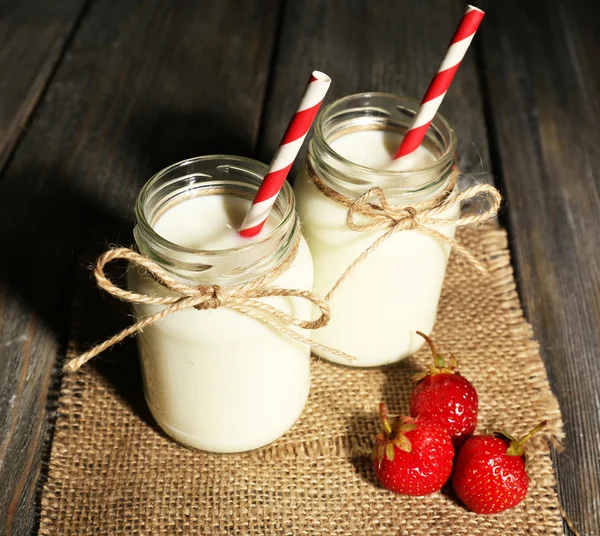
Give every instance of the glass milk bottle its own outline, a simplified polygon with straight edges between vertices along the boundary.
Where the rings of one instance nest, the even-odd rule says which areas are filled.
[[[273,441],[290,429],[302,411],[308,396],[310,383],[310,348],[253,319],[225,307],[209,310],[185,309],[174,313],[142,331],[138,338],[146,401],[157,423],[173,438],[184,445],[213,452],[238,452],[258,448]],[[261,163],[236,156],[207,156],[178,163],[158,173],[144,186],[137,200],[135,238],[140,251],[186,285],[220,285],[224,291],[260,278],[277,267],[296,250],[294,263],[268,286],[307,290],[313,285],[313,268],[310,252],[300,233],[293,191],[289,185],[284,185],[263,231],[254,239],[242,238],[236,233],[268,167]],[[170,295],[174,294],[134,267],[128,270],[128,288],[135,292],[152,295]],[[314,317],[311,303],[293,298],[271,297],[264,301],[284,312],[306,320]],[[137,319],[158,312],[163,306],[138,304],[134,308]]]
[[[326,107],[317,118],[314,137],[310,142],[306,165],[295,180],[295,191],[302,229],[313,256],[315,272],[315,288],[324,297],[349,265],[383,234],[384,230],[354,231],[346,223],[348,207],[326,196],[314,185],[314,175],[324,185],[354,200],[373,187],[381,187],[393,207],[407,206],[434,198],[453,185],[456,162],[456,136],[448,122],[438,113],[421,147],[401,161],[392,161],[393,157],[418,108],[418,101],[389,94],[365,93],[342,98]],[[416,230],[404,230],[395,233],[367,257],[333,294],[331,301],[331,322],[313,334],[314,340],[358,357],[353,366],[377,366],[396,362],[414,353],[424,343],[417,330],[429,334],[433,327],[450,249],[447,245]],[[452,205],[438,214],[439,218],[450,219],[459,216],[460,206]],[[454,237],[455,229],[453,225],[432,225],[436,230],[450,237]],[[316,351],[322,357],[345,364],[349,364],[326,352]]]

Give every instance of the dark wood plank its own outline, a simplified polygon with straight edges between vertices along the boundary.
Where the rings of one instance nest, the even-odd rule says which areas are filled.
[[[37,0],[1,0],[0,5],[0,70],[2,77],[0,85],[0,170],[2,169],[30,115],[34,109],[59,59],[69,37],[88,0],[50,0],[41,2]]]
[[[574,518],[590,534],[599,534],[598,442],[598,373],[588,375],[584,389],[577,389],[578,379],[592,369],[592,351],[598,347],[599,304],[598,237],[598,182],[593,165],[598,158],[598,100],[595,96],[599,83],[597,31],[584,1],[568,7],[531,2],[524,17],[518,2],[483,5],[488,13],[474,47],[486,39],[482,55],[470,50],[441,109],[456,127],[460,138],[461,167],[476,174],[482,169],[505,175],[509,219],[515,231],[515,250],[525,305],[542,343],[553,386],[565,413],[568,452],[555,457],[561,499]],[[260,144],[261,156],[268,161],[295,103],[305,73],[317,67],[331,75],[334,81],[326,102],[347,94],[371,89],[420,96],[429,81],[463,8],[462,3],[416,2],[366,2],[324,3],[289,1],[284,16],[284,29],[271,83]],[[489,125],[500,138],[492,168],[489,156],[482,90],[491,91],[493,120]],[[571,140],[562,150],[560,166],[555,153],[565,124]],[[476,66],[485,62],[490,73],[481,89]],[[569,166],[572,154],[581,159],[574,168]],[[533,28],[532,21],[542,19],[544,26]],[[555,56],[561,57],[561,65],[554,69]],[[573,136],[580,123],[587,127]],[[531,79],[530,68],[539,74]],[[541,156],[540,137],[545,145]],[[570,107],[579,111],[571,116]]]
[[[495,151],[495,167],[502,180],[507,202],[506,217],[511,235],[521,294],[528,317],[533,324],[549,373],[553,389],[559,399],[564,417],[566,437],[564,453],[554,455],[561,503],[583,535],[600,534],[600,375],[598,367],[598,350],[600,346],[600,155],[600,105],[597,97],[600,84],[600,43],[594,2],[578,0],[566,4],[557,0],[522,2],[508,0],[501,2],[489,2],[487,25],[482,37],[486,84],[490,95],[489,116]]]
[[[210,2],[154,0],[143,2],[97,0],[91,5],[0,182],[0,241],[5,249],[0,259],[0,407],[9,409],[0,415],[0,532],[4,534],[27,534],[35,524],[34,488],[40,472],[46,426],[46,401],[56,361],[68,337],[74,271],[91,232],[99,244],[130,237],[134,197],[145,180],[165,165],[190,156],[215,152],[251,154],[254,150],[278,15],[278,2],[259,0]]]
[[[325,102],[330,102],[342,96],[365,91],[389,92],[421,98],[440,64],[454,30],[464,11],[464,6],[459,2],[381,0],[374,2],[367,0],[353,0],[342,2],[323,2],[319,0],[292,0],[286,3],[280,42],[276,58],[261,132],[260,155],[265,162],[270,159],[297,101],[307,74],[315,69],[322,70],[332,77],[332,85]],[[489,168],[487,137],[483,117],[478,78],[475,68],[475,55],[471,51],[463,62],[451,89],[441,107],[441,111],[456,128],[460,140],[459,151],[461,168],[479,180],[489,181],[490,177],[481,173]]]

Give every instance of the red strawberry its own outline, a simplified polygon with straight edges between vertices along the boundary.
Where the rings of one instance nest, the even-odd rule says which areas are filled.
[[[526,471],[526,457],[523,446],[528,439],[547,424],[543,422],[518,441],[505,433],[472,437],[467,440],[458,454],[452,479],[453,487],[459,497],[469,510],[481,514],[491,514],[501,512],[518,504],[525,498],[529,483],[529,478]]]
[[[454,452],[452,442],[447,432],[435,424],[416,420],[409,417],[397,418],[390,422],[385,404],[380,403],[379,411],[384,430],[376,437],[373,461],[376,475],[382,485],[393,492],[409,495],[426,495],[439,490],[446,482],[451,475]]]
[[[478,395],[472,384],[458,372],[456,359],[452,354],[448,359],[438,353],[431,339],[421,332],[416,332],[426,340],[434,357],[434,365],[429,367],[427,371],[416,375],[413,379],[417,382],[412,392],[410,400],[410,416],[435,423],[446,429],[453,440],[456,449],[473,433],[477,422],[478,406]]]

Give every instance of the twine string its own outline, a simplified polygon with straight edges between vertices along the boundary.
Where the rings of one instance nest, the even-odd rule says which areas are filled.
[[[262,277],[245,284],[227,289],[218,285],[204,285],[192,286],[181,282],[172,276],[155,262],[129,248],[117,248],[109,250],[99,257],[94,270],[94,275],[98,286],[113,296],[129,303],[167,306],[160,311],[144,318],[68,362],[64,369],[75,371],[88,361],[112,346],[154,324],[174,313],[186,309],[209,310],[225,307],[256,320],[293,339],[350,361],[356,359],[344,352],[317,343],[289,326],[294,326],[308,330],[321,328],[330,321],[330,312],[328,303],[312,291],[274,287],[270,286],[273,281],[287,270],[296,258],[300,241],[299,235],[297,241],[282,263]],[[164,288],[174,291],[178,295],[166,296],[140,294],[117,286],[105,273],[106,265],[118,259],[125,259],[131,264],[143,269],[158,283]],[[321,312],[315,320],[307,320],[291,315],[260,300],[269,297],[295,298],[306,300],[316,307]]]
[[[485,184],[475,185],[460,193],[453,192],[459,175],[457,170],[453,171],[447,186],[438,196],[407,206],[395,206],[390,203],[381,187],[373,187],[355,199],[338,192],[324,183],[316,173],[308,158],[305,165],[308,174],[319,191],[332,200],[348,208],[346,224],[350,230],[360,232],[382,230],[387,230],[378,238],[349,265],[325,297],[327,302],[361,263],[394,234],[400,231],[416,230],[450,246],[481,273],[487,275],[487,268],[465,247],[457,240],[442,233],[431,227],[433,225],[450,225],[459,227],[480,225],[492,219],[497,213],[501,203],[501,195],[493,186]],[[484,210],[475,214],[460,215],[454,218],[440,218],[439,214],[476,197],[484,197],[488,203]],[[376,197],[377,203],[371,202]]]
[[[460,193],[454,192],[458,174],[455,169],[446,188],[437,197],[406,206],[395,206],[389,203],[384,191],[378,187],[372,188],[356,199],[341,194],[323,183],[307,159],[307,170],[315,185],[325,196],[347,207],[346,223],[349,229],[358,232],[385,230],[341,275],[324,299],[312,291],[271,287],[273,281],[288,270],[296,257],[300,241],[299,235],[290,252],[280,264],[265,275],[242,285],[226,288],[216,285],[190,285],[178,280],[151,259],[128,248],[117,248],[107,251],[98,259],[94,272],[98,286],[113,296],[129,303],[166,306],[161,311],[146,317],[68,362],[64,368],[74,371],[91,359],[117,343],[174,313],[189,308],[208,310],[225,307],[256,320],[293,339],[349,361],[355,361],[354,356],[314,341],[289,326],[312,330],[326,326],[330,319],[330,301],[333,295],[362,262],[395,233],[408,230],[416,230],[452,247],[480,272],[487,274],[487,269],[471,252],[456,240],[434,229],[431,225],[473,226],[486,222],[496,215],[502,199],[498,191],[490,185],[476,185]],[[174,292],[174,295],[164,296],[140,294],[117,286],[105,273],[104,266],[118,259],[125,259],[131,264],[143,269],[160,285]],[[298,318],[262,301],[270,297],[305,299],[319,310],[319,316],[313,320]],[[487,198],[487,208],[480,213],[441,219],[440,214],[458,204],[478,196]]]

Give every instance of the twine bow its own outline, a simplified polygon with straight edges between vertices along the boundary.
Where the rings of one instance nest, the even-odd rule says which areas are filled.
[[[294,326],[305,329],[317,329],[326,325],[330,319],[329,303],[333,294],[357,267],[378,247],[396,232],[407,230],[416,230],[451,246],[481,272],[487,273],[485,266],[469,251],[456,240],[433,229],[431,225],[471,226],[486,222],[495,216],[501,203],[501,197],[498,191],[490,185],[476,185],[458,194],[453,192],[458,173],[454,171],[448,186],[438,197],[408,206],[390,205],[381,187],[372,188],[355,200],[332,189],[319,178],[307,159],[307,170],[317,188],[326,196],[348,208],[346,223],[351,230],[358,231],[387,230],[350,264],[324,299],[310,291],[270,287],[270,283],[289,268],[296,256],[300,242],[299,238],[284,261],[266,275],[247,284],[228,289],[217,285],[190,286],[179,281],[150,259],[128,248],[118,248],[107,251],[98,259],[94,272],[98,286],[117,298],[130,303],[164,305],[164,309],[141,320],[68,362],[64,368],[74,371],[111,346],[178,311],[189,308],[200,310],[227,308],[257,320],[273,329],[298,341],[350,361],[355,361],[354,356],[311,340],[289,326]],[[138,294],[118,287],[105,275],[104,266],[117,259],[124,259],[148,272],[159,284],[176,294],[168,296]],[[262,301],[269,297],[289,297],[307,300],[321,311],[316,320],[304,320],[288,314]],[[476,196],[486,196],[488,207],[481,213],[448,219],[438,217],[441,212]],[[378,205],[369,201],[374,197],[378,198]]]
[[[128,248],[118,248],[107,251],[98,259],[94,272],[98,286],[113,296],[130,303],[141,304],[162,305],[167,306],[160,311],[144,318],[110,338],[68,362],[64,368],[75,371],[88,361],[113,345],[176,312],[185,309],[209,310],[224,307],[257,320],[277,331],[301,342],[334,354],[350,361],[356,359],[345,353],[315,342],[288,326],[292,325],[305,329],[317,329],[327,324],[330,318],[330,310],[327,302],[311,291],[272,287],[268,285],[290,267],[297,254],[299,243],[299,238],[294,247],[281,264],[264,276],[246,284],[230,288],[225,288],[218,285],[205,285],[191,286],[181,282],[172,276],[152,260]],[[163,287],[177,293],[170,296],[147,295],[129,291],[115,285],[106,275],[104,266],[118,259],[125,259],[131,264],[144,269]],[[260,300],[270,297],[298,298],[308,301],[319,309],[320,315],[314,320],[305,320],[286,313]]]
[[[379,187],[372,188],[356,199],[341,194],[325,184],[307,159],[306,169],[316,187],[327,197],[347,207],[346,224],[350,230],[361,232],[388,229],[376,240],[346,269],[325,298],[328,303],[334,293],[354,270],[360,264],[380,245],[397,232],[415,230],[432,237],[450,246],[483,274],[488,274],[487,269],[471,252],[455,239],[436,230],[430,225],[449,225],[458,227],[479,225],[490,220],[496,215],[501,203],[501,195],[493,186],[485,184],[475,185],[460,193],[454,193],[458,172],[454,170],[446,190],[436,197],[407,206],[396,206],[390,204],[383,190]],[[487,201],[487,208],[478,214],[461,215],[455,218],[440,218],[439,215],[457,205],[479,196],[484,196]],[[377,205],[370,200],[374,198],[378,199]]]

